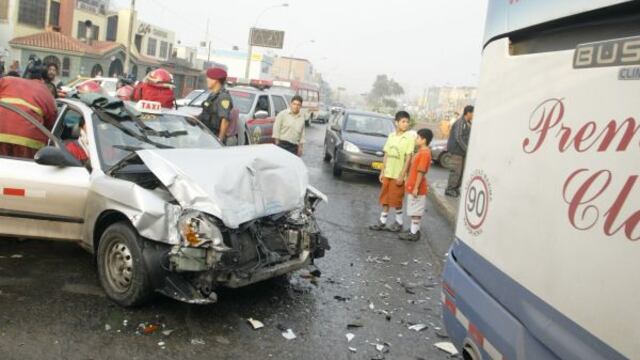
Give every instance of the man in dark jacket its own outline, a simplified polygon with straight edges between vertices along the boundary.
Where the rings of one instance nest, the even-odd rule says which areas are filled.
[[[460,189],[465,160],[471,131],[471,125],[474,113],[474,106],[465,106],[462,117],[455,122],[451,129],[450,135],[447,146],[448,152],[452,155],[451,160],[450,171],[447,188],[445,192],[446,196],[457,197],[460,195]]]

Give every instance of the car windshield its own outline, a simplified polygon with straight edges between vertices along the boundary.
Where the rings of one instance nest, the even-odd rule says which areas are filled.
[[[109,169],[133,151],[144,149],[173,148],[198,148],[213,149],[222,147],[216,139],[201,123],[191,117],[173,114],[143,114],[135,121],[128,118],[124,119],[107,118],[103,120],[94,114],[94,129],[99,155],[103,168]]]
[[[102,81],[101,84],[100,84],[103,89],[109,93],[112,93],[116,91],[116,82],[114,81],[110,81],[104,80],[106,81]]]
[[[234,108],[238,110],[241,114],[247,114],[251,111],[255,98],[255,94],[239,91],[229,91],[232,98]],[[204,102],[210,95],[210,91],[206,91],[196,97],[188,106],[201,107]]]
[[[392,120],[388,118],[374,116],[355,114],[349,114],[345,123],[344,131],[368,135],[386,137],[395,130],[394,125]]]
[[[193,90],[183,99],[188,100],[190,101],[196,98],[204,92],[203,90]]]

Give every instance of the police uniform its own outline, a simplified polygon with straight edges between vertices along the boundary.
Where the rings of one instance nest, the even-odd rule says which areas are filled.
[[[231,121],[231,112],[233,108],[233,104],[231,96],[226,88],[222,88],[219,92],[210,94],[208,98],[202,103],[203,110],[200,116],[200,120],[210,129],[213,131],[216,136],[219,134],[222,119],[227,119],[227,121]]]

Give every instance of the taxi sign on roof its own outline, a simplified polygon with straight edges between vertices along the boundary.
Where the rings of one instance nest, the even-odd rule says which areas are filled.
[[[143,113],[161,114],[162,107],[160,102],[141,100],[136,105],[136,110],[137,110]]]

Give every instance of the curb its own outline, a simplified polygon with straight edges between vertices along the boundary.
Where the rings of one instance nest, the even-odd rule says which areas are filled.
[[[434,202],[435,206],[438,211],[453,228],[456,224],[457,212],[457,206],[453,204],[451,200],[444,195],[444,188],[437,183],[431,187],[428,197]]]

